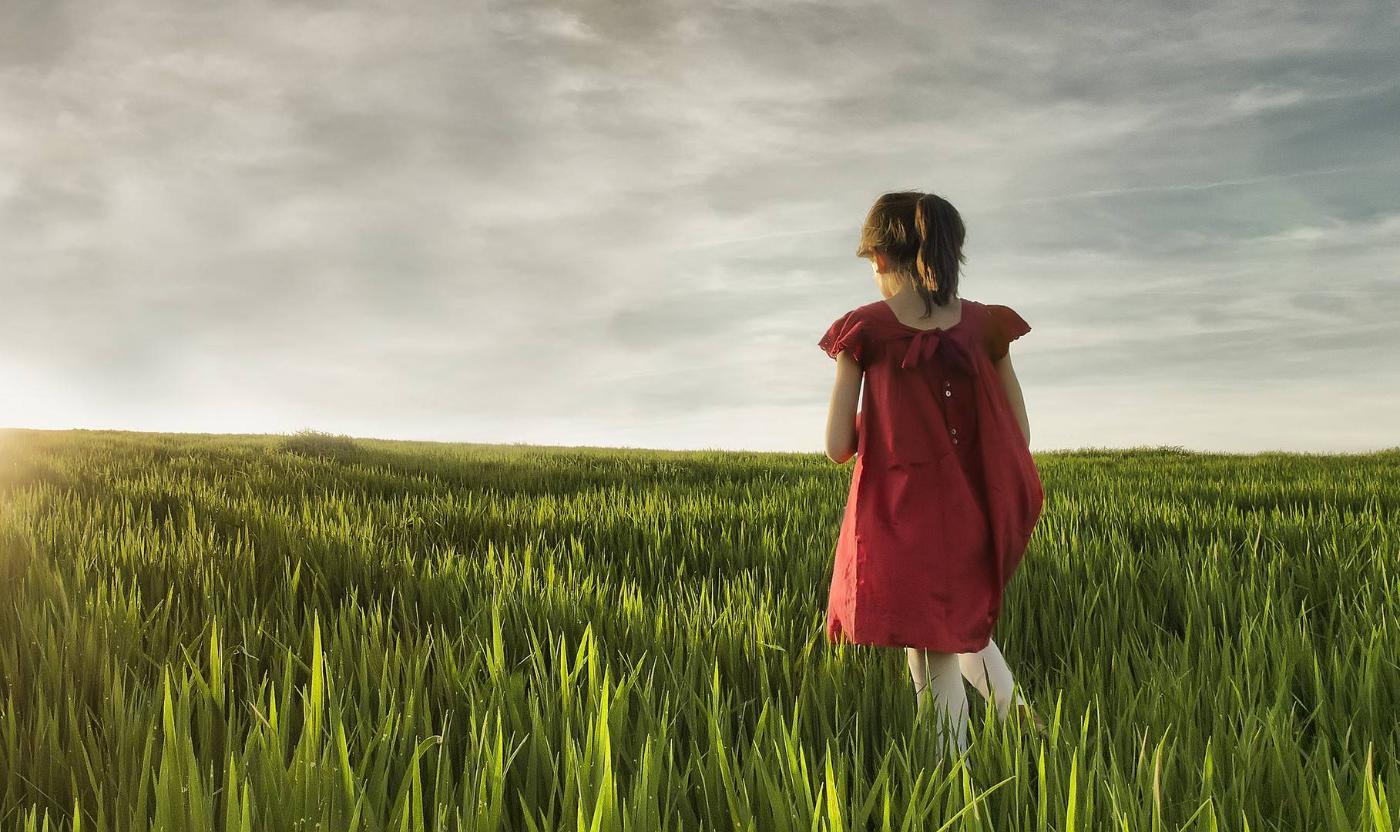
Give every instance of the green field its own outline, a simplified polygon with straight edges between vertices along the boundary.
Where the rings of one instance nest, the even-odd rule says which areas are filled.
[[[827,645],[822,632],[830,564],[851,469],[814,454],[639,451],[242,436],[0,430],[0,828],[43,830],[841,830],[1331,830],[1396,829],[1400,775],[1400,450],[1368,455],[1204,455],[1168,449],[1037,454],[1048,502],[994,635],[1050,730],[1045,739],[1001,722],[971,688],[973,747],[965,760],[937,762],[932,727],[914,721],[914,696],[901,650]]]

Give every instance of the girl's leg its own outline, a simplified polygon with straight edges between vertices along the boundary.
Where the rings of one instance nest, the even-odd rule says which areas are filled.
[[[929,707],[938,723],[939,746],[948,754],[955,756],[968,750],[968,702],[958,661],[958,654],[920,650],[925,664],[926,682],[925,689],[929,698]]]
[[[927,691],[928,673],[922,650],[914,647],[906,647],[906,656],[916,696],[916,714],[924,711],[928,697]]]
[[[1003,721],[1007,718],[1013,704],[1027,704],[1020,690],[1016,690],[1013,697],[1013,676],[996,642],[992,640],[979,652],[956,654],[962,675],[984,696],[994,700],[999,716]]]

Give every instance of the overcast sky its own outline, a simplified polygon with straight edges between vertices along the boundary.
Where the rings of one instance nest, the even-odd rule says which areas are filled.
[[[868,264],[853,255],[864,212],[884,190],[934,191],[957,205],[968,227],[961,296],[1014,307],[1034,328],[1012,347],[1037,449],[1171,444],[1210,450],[1364,450],[1400,445],[1400,7],[1387,3],[1028,3],[680,2],[541,4],[522,2],[199,3],[0,0],[0,426],[262,433],[312,428],[361,436],[542,444],[820,451],[835,364],[815,344],[835,316],[878,297]]]

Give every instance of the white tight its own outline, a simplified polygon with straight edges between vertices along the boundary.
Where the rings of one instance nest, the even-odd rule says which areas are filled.
[[[964,676],[983,696],[993,700],[1000,719],[1006,720],[1013,704],[1025,704],[1026,700],[1015,687],[1013,677],[1000,650],[993,639],[982,650],[972,653],[943,653],[909,647],[905,649],[915,689],[919,712],[923,713],[931,696],[936,718],[939,722],[939,733],[946,741],[940,743],[945,749],[955,755],[968,750],[968,702],[963,683]]]

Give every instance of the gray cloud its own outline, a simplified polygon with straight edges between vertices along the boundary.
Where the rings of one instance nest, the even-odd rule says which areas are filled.
[[[1066,447],[1117,437],[1162,435],[1143,407],[1178,407],[1200,416],[1163,441],[1191,446],[1349,448],[1395,444],[1380,423],[1395,407],[1396,362],[1400,160],[1397,12],[1374,4],[1228,3],[1189,11],[1152,4],[601,3],[278,3],[177,7],[148,0],[99,5],[0,0],[0,296],[0,383],[28,394],[0,405],[0,424],[194,430],[292,430],[305,424],[380,436],[695,447],[819,449],[830,366],[814,342],[838,313],[876,297],[867,264],[852,256],[861,218],[882,190],[931,189],[955,201],[969,226],[964,296],[1014,305],[1035,328],[1014,350],[1039,446]],[[1356,402],[1347,432],[1290,432],[1240,418],[1241,402],[1277,402],[1283,384],[1321,385]],[[1084,415],[1123,408],[1121,431]],[[1335,408],[1316,396],[1289,406]]]

